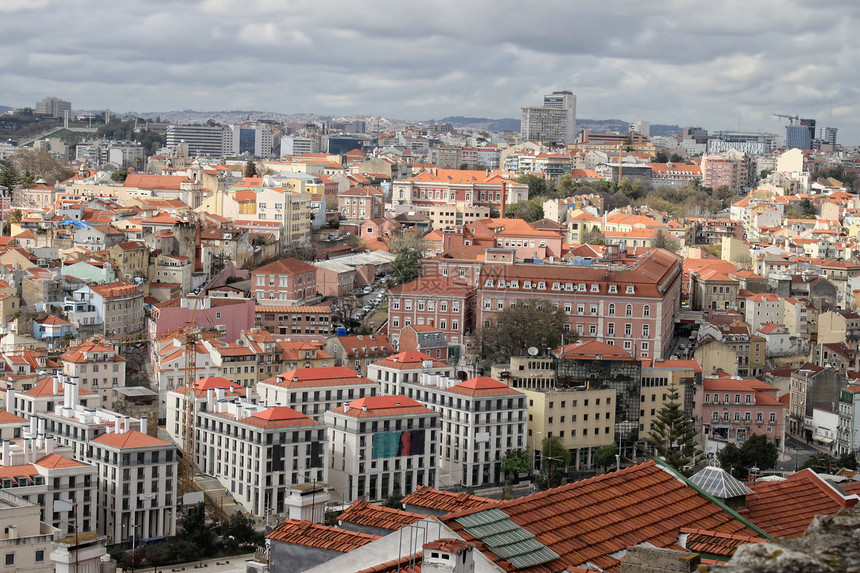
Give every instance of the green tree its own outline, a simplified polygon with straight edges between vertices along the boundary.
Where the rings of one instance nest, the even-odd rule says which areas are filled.
[[[564,446],[562,439],[557,436],[542,439],[540,460],[541,466],[541,473],[538,483],[539,489],[547,489],[557,487],[563,484],[565,480],[564,476],[567,468],[570,464],[571,458],[571,454]]]
[[[23,215],[20,209],[14,209],[9,216],[9,223],[20,223],[23,217]]]
[[[839,469],[838,465],[834,463],[834,459],[827,453],[820,452],[813,455],[805,461],[802,467],[804,469],[808,468],[813,470],[818,473],[834,474]]]
[[[201,502],[187,509],[183,518],[181,527],[177,535],[178,540],[188,542],[196,551],[194,556],[188,555],[188,560],[194,560],[202,556],[208,556],[215,552],[215,533],[213,528],[207,521],[205,506],[204,502]]]
[[[528,472],[530,468],[529,452],[525,449],[511,449],[506,451],[501,460],[500,469],[505,476],[506,481],[512,481],[519,474]]]
[[[775,443],[771,442],[763,435],[753,434],[743,444],[741,449],[731,442],[720,450],[717,457],[722,467],[740,479],[745,479],[749,476],[749,468],[756,467],[763,470],[774,468],[778,460],[778,450]]]
[[[544,213],[542,199],[531,199],[513,204],[508,207],[506,213],[507,218],[518,218],[530,222],[536,221],[544,217]]]
[[[618,453],[617,443],[612,443],[597,450],[594,455],[594,465],[602,468],[605,473],[607,467],[617,464],[616,454]]]
[[[679,241],[675,238],[666,234],[661,230],[658,229],[653,244],[654,248],[660,248],[669,250],[673,252],[677,253],[680,246]]]
[[[127,171],[123,170],[121,171],[117,171],[111,174],[110,178],[114,181],[119,182],[124,182],[127,177]]]
[[[695,442],[695,431],[691,421],[686,417],[682,405],[678,400],[679,396],[678,390],[674,387],[669,390],[669,402],[664,405],[659,412],[645,441],[656,454],[668,464],[685,475],[690,475],[691,471],[684,467],[690,465],[697,455],[701,453],[697,448]]]
[[[397,509],[403,509],[402,500],[404,496],[399,489],[395,489],[392,493],[385,498],[383,505],[390,508]]]
[[[476,340],[478,356],[485,365],[509,361],[511,356],[523,356],[529,347],[536,347],[542,351],[547,348],[555,348],[561,343],[561,339],[567,319],[566,313],[560,308],[555,308],[546,300],[539,299],[531,301],[523,301],[499,311],[490,326],[480,327],[476,334]]]
[[[654,162],[657,163],[664,163],[664,164],[669,162],[669,158],[666,154],[666,153],[661,150],[657,152],[654,158]]]
[[[671,163],[680,163],[684,161],[683,157],[676,153],[673,153],[670,158]]]
[[[250,160],[246,162],[244,169],[244,177],[256,177],[258,173],[257,171],[257,167],[254,161]]]
[[[264,536],[254,529],[254,522],[252,518],[243,512],[237,512],[225,520],[221,528],[222,546],[229,551],[235,551],[239,546],[256,545],[263,545],[264,541]]]
[[[424,256],[424,247],[422,237],[412,232],[400,232],[390,238],[388,243],[389,251],[395,254],[395,258],[392,262],[392,282],[396,285],[405,284],[420,277],[422,260]]]
[[[6,187],[10,192],[19,184],[19,174],[13,163],[9,160],[4,160],[0,166],[0,186]]]
[[[581,244],[600,245],[605,245],[605,240],[604,236],[598,229],[594,228],[584,232],[581,237]]]
[[[20,176],[20,182],[21,186],[26,188],[31,186],[35,184],[37,180],[37,176],[27,169],[26,168]]]
[[[846,452],[837,458],[836,464],[838,468],[842,468],[850,470],[857,470],[858,466],[857,462],[857,458],[854,452]]]
[[[538,198],[545,197],[549,194],[549,190],[547,180],[543,177],[533,174],[525,174],[519,176],[516,180],[517,183],[528,184],[529,198]]]

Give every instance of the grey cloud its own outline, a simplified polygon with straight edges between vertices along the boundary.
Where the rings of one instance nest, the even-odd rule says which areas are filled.
[[[565,87],[578,94],[579,116],[648,120],[720,128],[736,127],[739,112],[743,128],[782,131],[782,124],[771,116],[774,111],[817,117],[823,125],[832,102],[834,121],[846,137],[860,138],[860,124],[853,109],[859,86],[853,70],[859,54],[853,38],[860,4],[847,0],[820,6],[793,0],[730,1],[705,3],[677,0],[637,3],[628,0],[527,2],[507,0],[412,2],[393,1],[217,0],[174,2],[68,2],[0,1],[0,33],[6,39],[0,65],[4,105],[30,105],[48,93],[72,100],[74,107],[148,110],[252,108],[286,112],[367,113],[418,119],[456,114],[517,117],[521,106],[537,103],[544,92]]]

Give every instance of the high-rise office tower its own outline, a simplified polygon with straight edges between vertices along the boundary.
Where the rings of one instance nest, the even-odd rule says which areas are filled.
[[[576,130],[576,96],[569,91],[557,91],[544,96],[544,103],[542,107],[522,107],[521,138],[525,141],[542,142],[567,145],[575,142]]]

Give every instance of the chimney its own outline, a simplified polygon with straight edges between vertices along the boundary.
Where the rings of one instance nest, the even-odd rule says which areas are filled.
[[[501,190],[500,213],[500,219],[504,219],[506,215],[506,181],[502,181],[501,186]]]
[[[344,402],[343,405],[344,409],[344,413],[348,413],[350,410],[350,406],[349,402]]]
[[[624,560],[621,565],[621,573],[691,573],[697,571],[701,560],[698,554],[688,551],[684,551],[654,547],[649,545],[642,544],[628,547]]]
[[[58,374],[53,377],[53,396],[57,396],[58,394],[59,379],[59,375]]]
[[[148,421],[146,417],[141,417],[140,420],[140,432],[144,434],[147,434],[148,426]]]
[[[213,412],[215,403],[214,398],[214,394],[213,389],[210,388],[206,390],[206,405],[208,411]],[[191,399],[188,395],[185,399]]]
[[[0,460],[4,466],[12,465],[9,460],[10,450],[10,444],[9,440],[2,440],[2,460]]]
[[[6,400],[5,409],[9,414],[14,414],[16,396],[15,389],[10,387],[6,392]]]
[[[69,379],[63,385],[63,398],[64,408],[68,409],[72,409],[72,392],[71,388],[73,384]]]
[[[37,447],[40,448],[44,447],[45,433],[46,420],[43,418],[38,419]]]

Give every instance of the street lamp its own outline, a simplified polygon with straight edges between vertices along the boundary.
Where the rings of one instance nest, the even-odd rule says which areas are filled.
[[[542,432],[536,432],[533,436],[533,440],[532,463],[532,472],[536,471],[536,464],[537,460],[536,451],[536,446],[537,436],[542,434]]]

